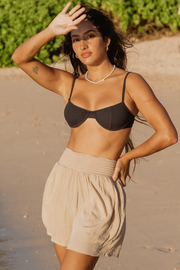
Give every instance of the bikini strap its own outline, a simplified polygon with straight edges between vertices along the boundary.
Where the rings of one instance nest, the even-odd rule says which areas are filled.
[[[70,100],[72,95],[73,90],[75,82],[75,81],[77,78],[76,76],[73,80],[72,86],[71,89],[70,95],[68,100]]]
[[[124,80],[122,94],[122,100],[123,104],[124,102],[125,88],[126,80],[127,77],[129,73],[130,73],[132,72],[128,72],[125,77]]]

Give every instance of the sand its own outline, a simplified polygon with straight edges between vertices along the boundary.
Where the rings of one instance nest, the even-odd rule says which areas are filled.
[[[70,131],[63,117],[63,111],[64,105],[61,97],[42,88],[25,75],[21,70],[14,68],[0,69],[0,120],[1,124],[0,135],[1,162],[0,179],[0,269],[7,270],[37,270],[41,269],[48,270],[59,269],[58,261],[52,244],[41,221],[41,204],[43,191],[46,180],[54,164],[59,158],[67,143]],[[180,269],[180,198],[179,194],[180,186],[179,176],[180,172],[180,148],[179,143],[141,161],[136,170],[134,177],[134,182],[129,182],[126,188],[127,198],[127,231],[123,247],[119,258],[102,258],[98,261],[95,270],[117,270],[176,270]],[[129,63],[129,70],[140,73],[148,82],[157,96],[169,113],[177,129],[180,130],[180,35],[157,40],[138,43],[132,51],[128,53]],[[132,134],[136,146],[147,139],[153,132],[151,128],[142,125],[136,124],[133,129]]]

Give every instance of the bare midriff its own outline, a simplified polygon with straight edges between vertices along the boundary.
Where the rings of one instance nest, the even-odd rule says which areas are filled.
[[[94,156],[103,157],[115,160],[120,156],[122,152],[131,130],[131,128],[128,128],[115,131],[110,131],[105,129],[99,125],[95,119],[88,119],[78,127],[71,129],[71,135],[67,147],[76,152],[89,154]]]

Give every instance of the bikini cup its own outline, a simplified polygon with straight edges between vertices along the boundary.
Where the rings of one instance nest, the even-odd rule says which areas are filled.
[[[135,117],[124,103],[125,84],[127,76],[131,72],[128,72],[125,77],[124,79],[122,95],[122,102],[119,103],[108,107],[103,108],[98,110],[92,111],[87,110],[76,105],[71,102],[71,98],[76,78],[73,81],[71,92],[68,101],[67,105],[65,106],[64,115],[67,122],[71,128],[74,128],[79,126],[88,118],[95,118],[98,123],[104,128],[108,130],[113,131],[119,130],[127,128],[131,128],[134,122]]]

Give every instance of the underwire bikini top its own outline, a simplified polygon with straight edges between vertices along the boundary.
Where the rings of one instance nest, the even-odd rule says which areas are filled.
[[[90,111],[75,105],[71,102],[71,98],[76,78],[73,81],[73,82],[70,95],[68,101],[67,105],[65,106],[64,115],[67,122],[71,128],[74,128],[79,126],[88,118],[95,118],[98,123],[104,128],[108,130],[113,131],[119,130],[127,128],[131,128],[134,122],[135,117],[124,103],[125,85],[126,79],[129,72],[125,76],[124,80],[122,94],[122,100],[120,103],[94,111]]]

